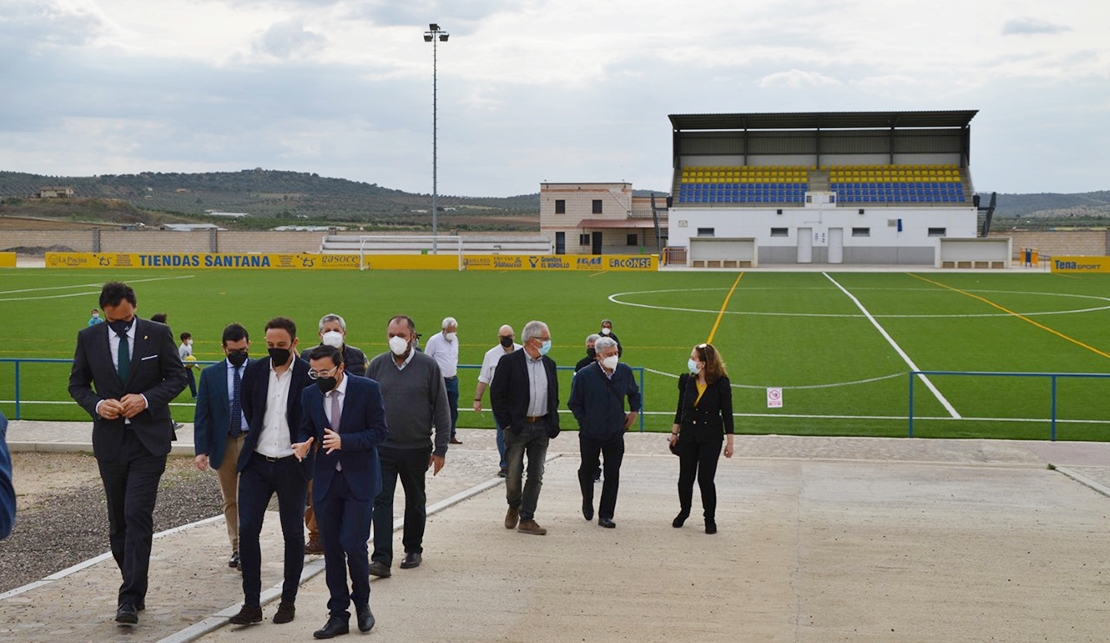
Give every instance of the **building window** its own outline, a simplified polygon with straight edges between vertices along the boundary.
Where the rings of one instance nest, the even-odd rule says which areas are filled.
[[[555,214],[566,214],[566,201],[562,199],[556,199],[555,202]]]
[[[627,235],[626,245],[631,246],[639,246],[639,237],[638,233],[632,233]]]
[[[771,228],[770,237],[789,237],[789,229],[784,227],[779,227],[777,228]]]
[[[590,234],[586,233],[584,234],[580,234],[580,245],[587,246],[591,245],[591,238]]]
[[[928,236],[933,237],[946,237],[946,228],[942,227],[929,227],[928,230]]]
[[[698,227],[697,230],[697,237],[715,237],[715,228],[702,228]]]
[[[603,212],[602,204],[602,200],[598,199],[592,200],[592,214],[602,214]]]
[[[870,227],[852,227],[852,237],[870,237]]]

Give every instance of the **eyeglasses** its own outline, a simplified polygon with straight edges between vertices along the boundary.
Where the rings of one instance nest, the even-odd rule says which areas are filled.
[[[310,379],[315,380],[322,378],[327,378],[332,376],[339,367],[337,366],[325,371],[316,371],[310,370],[308,374]]]

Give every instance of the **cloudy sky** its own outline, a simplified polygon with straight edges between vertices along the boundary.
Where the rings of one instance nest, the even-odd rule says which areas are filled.
[[[638,188],[664,190],[670,186],[671,142],[668,113],[706,113],[978,109],[972,124],[972,170],[977,190],[1007,192],[1077,192],[1110,188],[1110,10],[1094,0],[931,0],[792,0],[763,2],[612,0],[0,0],[0,169],[55,175],[162,172],[234,171],[257,167],[315,173],[430,194],[432,182],[432,46],[421,37],[431,21],[450,33],[450,41],[438,43],[438,191],[447,195],[502,196],[537,192],[541,181],[630,181]]]

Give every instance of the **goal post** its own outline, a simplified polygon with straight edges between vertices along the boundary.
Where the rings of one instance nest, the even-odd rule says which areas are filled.
[[[452,254],[456,255],[458,260],[458,270],[462,271],[464,267],[463,254],[463,238],[459,236],[428,236],[406,235],[391,236],[379,235],[366,235],[358,237],[359,243],[359,270],[369,269],[368,257],[374,255],[403,255]]]

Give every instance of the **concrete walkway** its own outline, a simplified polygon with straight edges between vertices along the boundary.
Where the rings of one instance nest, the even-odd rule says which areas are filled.
[[[581,518],[576,435],[566,432],[552,443],[537,520],[550,531],[546,537],[524,536],[501,526],[505,506],[492,430],[460,430],[464,444],[449,451],[447,467],[428,483],[430,511],[423,566],[372,582],[376,640],[403,641],[890,641],[1104,641],[1110,610],[1104,598],[1110,563],[1104,544],[1110,524],[1110,443],[736,436],[736,457],[721,461],[717,477],[719,535],[704,535],[698,507],[683,529],[673,529],[677,460],[666,451],[664,434],[628,434],[615,530],[605,530]],[[246,628],[222,626],[241,600],[240,574],[226,567],[226,536],[221,518],[157,538],[152,558],[150,594],[138,628],[122,628],[112,621],[119,572],[109,558],[0,599],[0,641],[232,641],[309,640],[326,619],[323,575],[306,578],[298,598],[296,621],[279,627],[271,622],[275,606],[266,604],[264,624]],[[8,437],[13,449],[90,451],[87,423],[12,422]],[[281,575],[280,533],[275,514],[268,516],[263,536],[263,587],[277,586]],[[176,447],[191,456],[191,432],[185,429]],[[310,557],[305,577],[323,568],[317,557]]]

